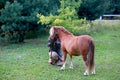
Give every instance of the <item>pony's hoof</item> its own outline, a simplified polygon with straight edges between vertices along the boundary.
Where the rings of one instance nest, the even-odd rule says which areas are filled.
[[[94,75],[97,73],[93,72],[91,73]]]
[[[84,76],[88,76],[90,74],[88,72],[84,72]]]
[[[73,67],[69,67],[69,69],[73,69]]]
[[[61,67],[60,71],[61,70],[64,70],[66,68]]]

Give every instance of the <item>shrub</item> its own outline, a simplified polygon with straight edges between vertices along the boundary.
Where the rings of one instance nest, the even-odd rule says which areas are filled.
[[[89,26],[89,22],[88,24],[85,18],[83,19],[78,19],[77,10],[78,9],[81,2],[80,0],[76,1],[77,0],[73,0],[71,1],[73,2],[69,2],[72,0],[66,0],[67,1],[61,0],[61,5],[59,10],[58,11],[59,14],[54,16],[51,14],[49,16],[45,16],[41,14],[37,14],[37,16],[39,19],[38,24],[40,23],[44,25],[44,24],[49,26],[47,27],[50,28],[52,26],[62,26],[66,28],[70,31],[76,34],[81,34],[80,32],[84,33],[85,31],[89,30],[90,24]]]

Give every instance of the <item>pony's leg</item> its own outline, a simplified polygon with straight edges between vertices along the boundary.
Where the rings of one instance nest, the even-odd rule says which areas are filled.
[[[66,54],[62,55],[64,56],[63,59],[63,64],[61,68],[61,70],[64,70],[65,69],[66,61]]]
[[[66,61],[65,61],[62,66],[61,69],[62,70],[64,70],[65,69]]]
[[[72,57],[72,55],[70,55],[70,64],[69,68],[72,69],[73,69]]]
[[[92,66],[92,74],[96,74],[95,69],[94,63]]]
[[[87,56],[82,56],[86,66],[86,69],[84,73],[85,77],[87,75],[89,75],[89,68],[87,58]]]

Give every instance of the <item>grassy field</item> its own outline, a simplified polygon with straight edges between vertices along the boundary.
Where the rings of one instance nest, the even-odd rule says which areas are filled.
[[[103,33],[98,33],[91,35],[94,39],[96,44],[95,43],[96,48],[95,51],[95,55],[96,73],[98,74],[94,75],[84,76],[83,74],[85,69],[85,65],[83,61],[81,56],[75,57],[73,57],[73,61],[74,69],[72,70],[69,69],[69,56],[67,57],[67,61],[66,68],[64,71],[60,71],[60,66],[56,66],[50,65],[48,63],[48,55],[47,38],[48,36],[38,39],[36,39],[26,40],[25,43],[19,44],[15,44],[0,46],[0,80],[120,80],[120,29],[116,29],[118,30],[113,30],[107,31]]]

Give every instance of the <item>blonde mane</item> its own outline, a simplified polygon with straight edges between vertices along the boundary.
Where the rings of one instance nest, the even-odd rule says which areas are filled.
[[[54,27],[50,28],[49,34],[50,34],[51,37],[54,33],[54,29],[52,28]]]

